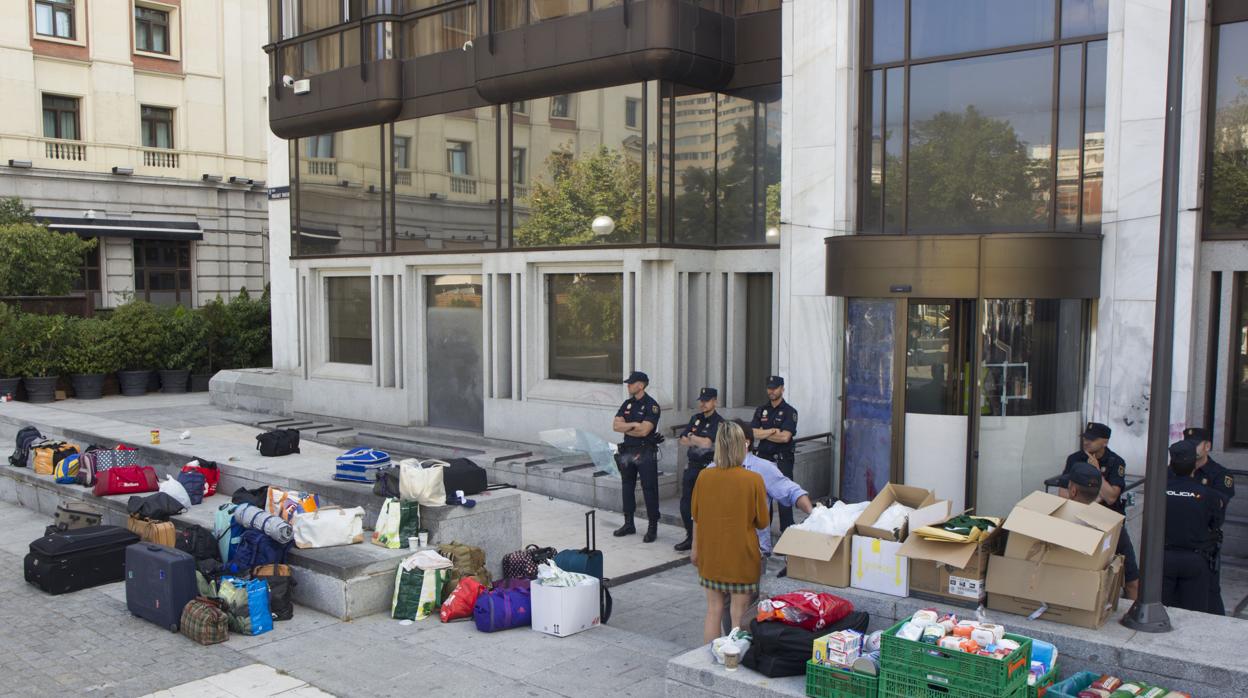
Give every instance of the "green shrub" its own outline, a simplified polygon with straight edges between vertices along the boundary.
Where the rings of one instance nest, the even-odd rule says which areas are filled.
[[[226,303],[219,297],[201,307],[198,313],[202,316],[207,327],[207,355],[195,370],[199,371],[214,372],[225,369],[271,366],[271,332],[269,291],[267,287],[258,299],[253,299],[244,287],[235,298]]]
[[[111,336],[118,353],[119,361],[122,370],[150,370],[158,367],[160,355],[164,347],[165,328],[161,313],[156,307],[145,301],[131,301],[114,309],[108,322]]]
[[[70,293],[75,280],[81,277],[84,254],[97,244],[95,239],[83,239],[74,234],[51,231],[42,225],[26,222],[0,224],[0,296],[62,296]]]
[[[193,370],[202,363],[207,353],[207,324],[202,316],[181,306],[174,306],[161,314],[163,328],[160,354],[157,364],[159,368],[167,370]]]
[[[12,305],[5,303],[0,303],[0,377],[13,378],[21,376],[18,334],[16,326],[20,316],[19,311]]]
[[[67,374],[105,374],[115,372],[121,368],[120,357],[110,323],[104,319],[90,318],[73,320],[70,324],[64,352],[64,369]]]
[[[62,315],[20,314],[14,327],[17,336],[17,346],[18,366],[23,376],[41,377],[58,375],[63,367],[64,348],[69,335],[69,317]]]

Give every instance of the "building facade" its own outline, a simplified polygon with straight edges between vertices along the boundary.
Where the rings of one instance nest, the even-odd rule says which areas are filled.
[[[267,32],[267,13],[259,4],[236,0],[159,0],[19,0],[0,31],[0,87],[6,97],[0,125],[0,197],[19,196],[51,228],[97,238],[100,242],[87,258],[78,288],[94,296],[96,308],[113,307],[132,297],[163,304],[199,305],[220,295],[227,298],[244,288],[259,292],[268,281],[266,61],[261,48]]]
[[[532,443],[541,429],[575,426],[606,434],[628,370],[647,370],[668,427],[688,419],[699,385],[717,386],[730,414],[750,414],[770,373],[783,375],[804,434],[832,433],[835,490],[851,502],[868,497],[889,481],[923,485],[960,504],[998,515],[1059,470],[1087,420],[1107,422],[1132,474],[1144,468],[1160,205],[1168,7],[1141,0],[999,0],[950,4],[928,0],[458,2],[293,4],[270,3],[271,126],[270,182],[290,183],[293,198],[270,206],[273,240],[276,363],[294,376],[296,411],[388,423],[441,425]],[[1237,38],[1248,17],[1240,2],[1200,0],[1187,7],[1176,352],[1170,432],[1195,424],[1214,427],[1217,456],[1232,468],[1246,465],[1248,322],[1241,291],[1248,278],[1245,56]]]

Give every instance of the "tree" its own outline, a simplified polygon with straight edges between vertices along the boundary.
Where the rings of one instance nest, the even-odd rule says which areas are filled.
[[[529,217],[515,233],[515,244],[521,247],[535,247],[640,242],[642,229],[641,210],[642,197],[641,164],[617,150],[601,146],[596,150],[578,158],[568,149],[559,149],[546,158],[546,166],[551,175],[551,182],[538,181],[532,185],[529,196]],[[598,215],[609,215],[615,222],[615,230],[609,235],[599,240],[591,228],[591,223]]]
[[[1046,222],[1048,205],[1037,197],[1037,183],[1048,181],[1048,159],[1032,160],[1026,146],[1008,121],[984,116],[975,106],[967,106],[965,113],[942,112],[911,125],[909,157],[909,225],[912,230],[945,231],[985,230],[1029,227]],[[885,189],[900,194],[900,176]],[[900,168],[893,167],[890,172],[900,174]]]
[[[23,201],[18,197],[7,197],[0,200],[0,226],[21,223],[34,223],[33,209],[24,205]]]
[[[1210,228],[1219,231],[1248,231],[1248,79],[1238,78],[1242,92],[1227,105],[1218,109],[1215,118],[1208,199],[1210,214]]]
[[[781,155],[779,145],[772,143],[762,143],[761,159],[756,158],[758,132],[756,119],[734,125],[732,149],[719,160],[717,173],[710,168],[686,167],[679,173],[681,193],[676,198],[676,241],[697,244],[712,244],[715,231],[719,244],[743,244],[760,242],[766,227],[779,224],[779,176]],[[763,201],[763,210],[755,211],[756,190]]]
[[[74,234],[51,231],[34,220],[32,210],[15,197],[0,200],[0,296],[61,296],[70,293],[76,280],[82,275],[83,256],[97,244],[95,239],[84,239]]]

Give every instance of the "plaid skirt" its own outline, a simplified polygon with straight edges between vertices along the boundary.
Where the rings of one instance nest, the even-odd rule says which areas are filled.
[[[758,592],[759,588],[759,583],[741,583],[721,582],[700,577],[700,585],[711,590],[733,594],[754,594]]]

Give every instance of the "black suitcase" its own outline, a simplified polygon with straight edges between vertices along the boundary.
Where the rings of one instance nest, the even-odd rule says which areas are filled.
[[[50,594],[61,594],[125,580],[125,552],[127,547],[140,541],[138,536],[122,527],[110,526],[96,526],[51,533],[30,543],[30,551],[24,561],[25,580]]]
[[[183,608],[198,595],[195,559],[189,554],[174,548],[150,543],[144,543],[127,548],[125,559],[126,602],[128,610],[134,615],[175,632],[179,630]]]
[[[443,479],[446,493],[449,503],[458,503],[455,499],[456,491],[461,491],[467,496],[479,494],[487,489],[488,485],[487,472],[467,458],[457,458],[449,460],[447,466],[443,468]]]
[[[865,632],[869,624],[870,615],[866,612],[853,611],[842,620],[818,631],[810,631],[776,621],[759,622],[752,619],[750,630],[752,637],[751,646],[741,661],[743,665],[771,678],[805,675],[806,663],[812,655],[813,643],[816,638],[838,630],[848,629]]]

